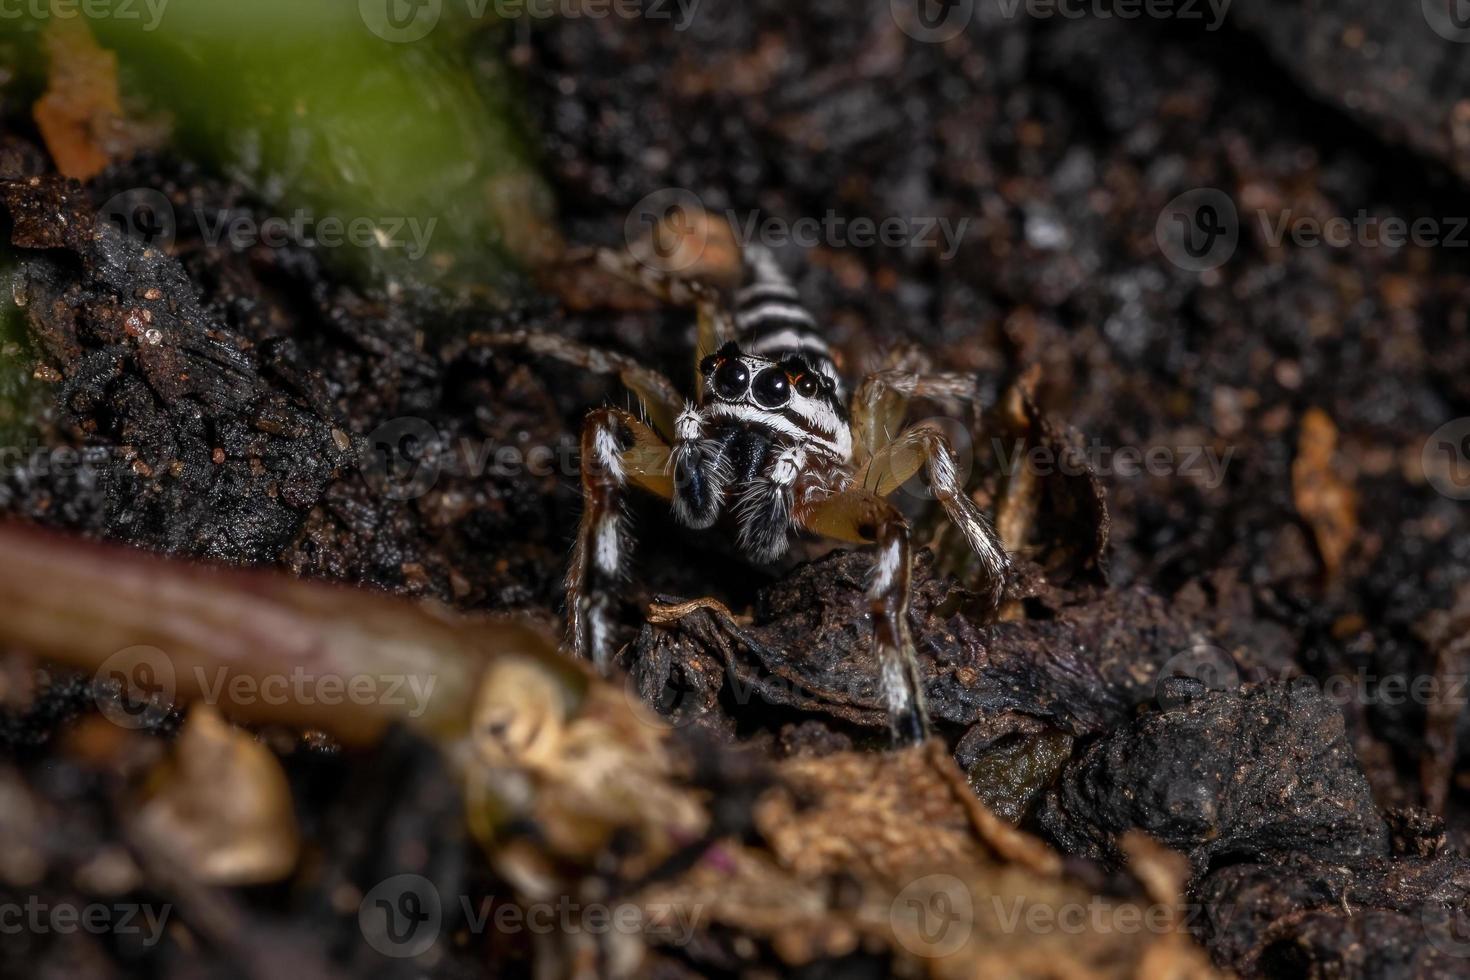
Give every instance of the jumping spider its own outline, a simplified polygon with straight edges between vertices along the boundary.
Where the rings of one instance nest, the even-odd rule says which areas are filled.
[[[759,247],[744,250],[744,281],[729,311],[709,287],[652,269],[629,256],[600,250],[596,259],[609,271],[640,286],[664,302],[695,307],[698,313],[696,398],[688,402],[667,378],[626,355],[599,350],[553,335],[525,332],[475,335],[476,345],[519,347],[599,373],[616,375],[641,401],[648,422],[615,407],[596,408],[587,415],[581,439],[584,509],[567,578],[568,647],[606,673],[612,661],[608,605],[629,550],[621,499],[630,483],[670,501],[673,518],[689,528],[709,529],[725,511],[733,514],[739,549],[755,562],[773,562],[786,552],[793,532],[805,531],[841,541],[878,544],[879,556],[869,590],[880,683],[895,738],[903,743],[925,739],[929,722],[907,617],[911,570],[909,524],[886,498],[923,467],[934,494],[979,559],[992,604],[999,602],[1011,560],[986,518],[957,481],[954,456],[942,432],[930,425],[900,429],[910,398],[974,398],[974,382],[961,374],[922,373],[912,359],[899,359],[862,380],[849,407],[842,379],[814,320],[769,252]]]

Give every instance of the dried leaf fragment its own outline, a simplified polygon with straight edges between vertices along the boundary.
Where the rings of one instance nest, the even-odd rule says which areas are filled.
[[[1313,407],[1302,417],[1297,454],[1292,466],[1293,493],[1296,510],[1312,529],[1327,581],[1335,579],[1358,531],[1357,494],[1350,484],[1338,474],[1334,464],[1339,432],[1325,411]]]
[[[160,144],[167,128],[157,121],[129,121],[122,108],[117,75],[117,56],[99,45],[85,21],[78,17],[50,17],[42,37],[49,64],[47,90],[33,107],[33,114],[47,148],[60,171],[64,176],[85,181],[97,175],[114,159],[127,158],[142,147]]]
[[[275,756],[249,734],[228,724],[213,707],[199,703],[190,712],[170,758],[154,773],[138,819],[138,831],[162,850],[177,856],[179,863],[202,882],[221,885],[253,884],[279,880],[290,873],[298,858],[299,838],[287,780]]]

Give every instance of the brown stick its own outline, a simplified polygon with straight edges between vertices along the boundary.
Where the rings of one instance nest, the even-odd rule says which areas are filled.
[[[444,739],[466,729],[479,675],[488,659],[507,653],[554,657],[555,644],[546,633],[525,619],[462,616],[442,607],[361,590],[299,580],[280,573],[218,568],[158,557],[120,546],[93,543],[9,522],[0,525],[0,645],[22,649],[92,672],[125,671],[141,658],[148,663],[152,683],[175,701],[211,700],[227,715],[242,721],[322,728],[347,743],[372,742],[391,721],[403,721]]]

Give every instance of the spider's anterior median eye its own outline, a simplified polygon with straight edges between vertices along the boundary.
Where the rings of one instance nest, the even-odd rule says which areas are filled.
[[[809,374],[805,374],[798,377],[795,384],[797,394],[803,397],[809,398],[816,395],[819,387],[818,379],[813,375]]]
[[[784,370],[773,367],[761,371],[756,377],[751,389],[752,395],[757,404],[766,409],[780,408],[787,404],[791,396],[791,384]]]
[[[745,394],[750,382],[749,370],[740,360],[727,360],[715,371],[711,381],[711,388],[717,397],[727,400],[739,399]]]

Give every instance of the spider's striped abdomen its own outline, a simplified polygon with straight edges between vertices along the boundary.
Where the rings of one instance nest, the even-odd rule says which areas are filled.
[[[777,361],[800,357],[832,381],[836,406],[846,422],[845,392],[830,347],[818,330],[816,321],[800,302],[799,295],[770,252],[761,246],[749,246],[745,252],[746,282],[736,293],[734,315],[738,343],[743,352]]]

